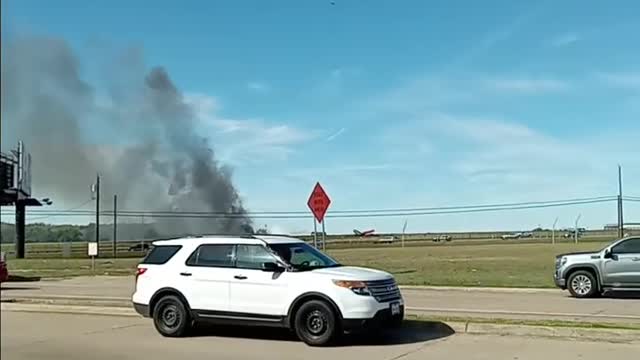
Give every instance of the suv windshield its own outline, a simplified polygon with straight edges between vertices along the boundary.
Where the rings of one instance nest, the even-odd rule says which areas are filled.
[[[313,247],[305,243],[285,243],[281,244],[270,244],[269,247],[296,270],[311,270],[313,269],[342,266],[337,261]]]

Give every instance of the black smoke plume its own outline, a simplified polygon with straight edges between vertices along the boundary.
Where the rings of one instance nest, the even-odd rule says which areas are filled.
[[[122,52],[98,73],[85,77],[79,59],[64,40],[43,36],[14,36],[3,41],[1,70],[2,150],[6,151],[22,139],[32,155],[33,192],[67,204],[81,204],[90,198],[90,187],[99,172],[101,176],[102,209],[111,210],[111,195],[118,194],[119,208],[140,211],[232,213],[237,215],[206,218],[167,217],[145,218],[145,223],[154,223],[154,230],[160,235],[207,233],[250,233],[252,223],[233,184],[231,169],[218,163],[209,140],[197,132],[195,112],[163,67],[146,68],[141,51],[134,49]],[[135,237],[135,234],[120,234],[120,238]]]

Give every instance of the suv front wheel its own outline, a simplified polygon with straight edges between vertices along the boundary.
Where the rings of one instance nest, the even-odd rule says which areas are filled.
[[[318,300],[312,300],[303,304],[298,310],[295,315],[294,324],[294,329],[299,339],[311,346],[322,346],[331,343],[336,337],[339,332],[339,327],[337,315],[331,306],[324,301]]]
[[[591,272],[583,270],[580,270],[573,273],[569,276],[567,286],[569,291],[574,297],[579,298],[587,298],[595,296],[598,292],[598,285],[597,280]]]
[[[160,334],[166,337],[180,337],[185,335],[190,328],[191,322],[190,315],[184,303],[177,297],[173,295],[169,295],[161,298],[154,307],[153,315],[153,319],[155,327]]]

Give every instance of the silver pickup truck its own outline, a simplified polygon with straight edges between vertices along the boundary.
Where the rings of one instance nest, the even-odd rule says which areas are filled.
[[[564,290],[568,289],[575,298],[585,298],[599,295],[608,290],[621,291],[640,291],[640,237],[627,237],[614,241],[599,251],[561,254],[556,256],[554,278],[556,286]]]

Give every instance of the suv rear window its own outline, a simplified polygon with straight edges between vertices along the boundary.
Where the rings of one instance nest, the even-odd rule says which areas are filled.
[[[168,261],[180,250],[181,246],[179,245],[165,245],[161,246],[154,246],[144,259],[142,260],[141,264],[146,264],[159,265],[164,264]]]

